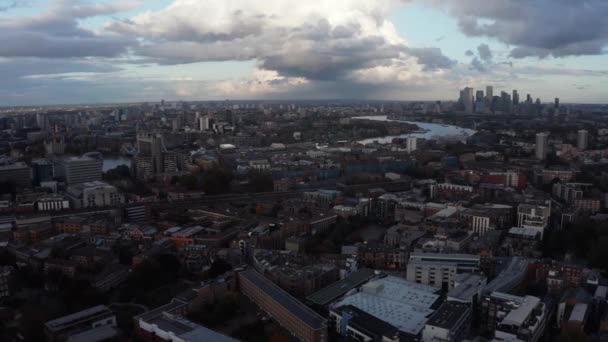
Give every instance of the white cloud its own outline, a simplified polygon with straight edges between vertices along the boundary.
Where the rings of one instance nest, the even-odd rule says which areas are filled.
[[[127,20],[113,22],[105,26],[107,30],[143,38],[143,43],[135,49],[135,53],[162,64],[176,64],[203,61],[246,60],[258,60],[262,69],[275,70],[285,76],[315,79],[332,79],[344,77],[353,71],[390,63],[394,59],[415,56],[421,64],[429,64],[431,68],[443,68],[452,66],[438,49],[420,50],[408,49],[404,38],[398,34],[390,18],[396,9],[404,5],[406,1],[390,0],[342,0],[334,1],[316,0],[295,2],[280,0],[257,1],[237,0],[221,1],[175,0],[172,4],[159,11],[148,11]]]

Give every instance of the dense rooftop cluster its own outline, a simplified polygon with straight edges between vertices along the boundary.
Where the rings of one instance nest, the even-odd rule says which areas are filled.
[[[592,338],[599,341],[608,337],[607,282],[603,276],[608,268],[608,120],[604,108],[539,102],[473,92],[470,88],[463,90],[459,101],[445,103],[403,102],[165,102],[111,106],[55,107],[3,111],[0,126],[0,341],[100,341],[104,339],[158,341],[223,341],[288,338],[304,341],[462,341],[478,338],[500,341],[529,341]]]

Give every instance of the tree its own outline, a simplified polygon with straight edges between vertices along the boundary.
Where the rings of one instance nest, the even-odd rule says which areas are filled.
[[[130,168],[126,165],[120,165],[115,168],[111,169],[107,171],[103,174],[103,179],[107,181],[116,181],[130,178]]]
[[[596,267],[604,270],[608,270],[608,236],[601,236],[599,239],[595,240],[591,243],[591,247],[588,254],[588,258],[589,262],[592,267]]]
[[[239,309],[239,298],[234,294],[230,293],[215,302],[206,305],[200,310],[191,314],[190,318],[201,323],[206,326],[214,327],[227,321],[233,318]]]
[[[117,243],[113,248],[113,252],[114,252],[116,256],[117,254],[119,259],[119,263],[125,265],[131,265],[134,254],[132,251],[132,247],[129,245],[122,243]]]
[[[1,251],[0,249],[0,266],[15,266],[16,264],[16,260],[15,256],[3,248]]]
[[[254,192],[271,192],[274,190],[274,186],[273,179],[271,174],[267,172],[253,171],[248,173],[249,183],[253,189]]]
[[[121,300],[130,301],[135,299],[139,302],[146,304],[159,298],[150,298],[150,293],[159,288],[170,284],[176,280],[180,269],[180,263],[176,256],[171,254],[162,254],[150,258],[134,268],[128,277],[121,293]]]
[[[196,176],[191,174],[189,175],[185,175],[178,178],[177,183],[178,183],[183,187],[189,190],[195,190],[198,186],[198,180]]]
[[[222,194],[230,192],[231,188],[230,185],[233,178],[233,174],[230,170],[216,166],[207,171],[203,174],[202,183],[202,187],[206,194],[211,195],[215,195]]]
[[[570,330],[566,330],[559,336],[558,341],[561,342],[584,342],[589,340],[588,336],[583,332],[582,331]]]
[[[21,310],[21,316],[18,321],[19,329],[23,335],[25,341],[44,341],[46,338],[44,332],[44,322],[49,318],[38,308],[32,307],[28,307]]]
[[[10,194],[14,200],[16,193],[16,183],[13,181],[0,181],[0,194]]]
[[[207,272],[207,276],[212,279],[216,277],[225,273],[226,272],[231,270],[232,268],[231,264],[224,260],[220,258],[216,258],[211,265],[209,270]]]

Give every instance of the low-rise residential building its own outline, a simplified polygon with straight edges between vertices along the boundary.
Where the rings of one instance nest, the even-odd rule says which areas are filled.
[[[73,335],[79,334],[89,330],[103,326],[107,326],[116,327],[116,317],[113,311],[104,305],[99,305],[72,314],[49,321],[45,323],[45,333],[47,340],[52,342],[59,341],[64,341]]]
[[[346,305],[340,307],[331,309],[330,314],[330,318],[332,322],[332,326],[339,335],[351,338],[357,341],[372,341],[395,342],[399,342],[399,329],[396,327],[352,305]]]
[[[239,273],[239,281],[241,292],[259,306],[296,338],[304,342],[323,342],[327,341],[327,320],[310,309],[259,273],[254,270],[247,270]]]
[[[10,266],[0,266],[0,298],[7,297],[11,296],[11,288],[10,279],[14,269]]]
[[[574,170],[568,169],[549,169],[543,168],[545,169],[534,169],[534,179],[537,184],[550,184],[553,180],[558,179],[563,182],[568,182],[572,181],[575,177],[576,173]]]
[[[239,342],[237,340],[222,334],[190,321],[182,316],[187,303],[174,299],[173,301],[163,306],[134,317],[134,321],[136,330],[136,334],[140,340],[148,342],[196,342],[201,341],[234,342]]]
[[[80,208],[103,207],[116,206],[124,203],[124,198],[117,188],[109,184],[99,181],[92,181],[94,182],[79,183],[74,185],[70,185],[67,189],[67,195],[73,208]]]
[[[70,208],[69,200],[62,196],[51,196],[47,197],[41,198],[36,201],[36,207],[38,211],[52,211],[68,209]]]
[[[409,262],[407,266],[407,280],[440,288],[451,289],[455,286],[456,279],[456,275],[462,273],[472,273],[480,271],[480,257],[477,255],[461,254],[425,253],[415,252],[410,255]]]
[[[499,340],[512,341],[519,340],[527,342],[537,342],[544,333],[546,327],[548,315],[546,306],[539,298],[531,296],[521,297],[498,292],[494,292],[484,297],[481,303],[481,326],[482,330]]]
[[[56,272],[60,273],[67,277],[72,278],[76,275],[76,271],[77,263],[73,261],[60,259],[49,259],[44,262],[44,270],[45,274]]]
[[[486,205],[475,205],[472,207],[463,211],[461,215],[469,228],[479,235],[482,236],[486,234],[488,230],[501,229],[507,229],[512,227],[513,223],[514,210],[512,206],[496,204],[488,204]]]
[[[551,211],[551,207],[547,206],[528,204],[523,203],[518,206],[517,219],[517,223],[519,228],[527,228],[534,229],[540,233],[540,237],[542,241],[545,231],[549,226]]]

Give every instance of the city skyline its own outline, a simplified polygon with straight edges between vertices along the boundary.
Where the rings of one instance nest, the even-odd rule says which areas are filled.
[[[603,19],[608,9],[600,0],[585,1],[584,5],[567,2],[553,3],[543,0],[525,2],[503,1],[489,4],[482,1],[410,1],[384,0],[371,3],[359,0],[330,3],[315,1],[295,4],[269,0],[262,4],[243,1],[222,2],[181,0],[127,1],[12,1],[0,1],[3,36],[0,51],[0,69],[5,77],[0,84],[0,106],[87,103],[118,103],[169,100],[201,101],[231,99],[264,100],[351,99],[410,101],[457,100],[453,90],[468,86],[480,90],[491,84],[496,89],[525,89],[546,101],[558,97],[564,103],[604,103],[608,76],[605,53],[608,40]],[[568,13],[571,20],[558,20],[551,14],[557,11]]]

